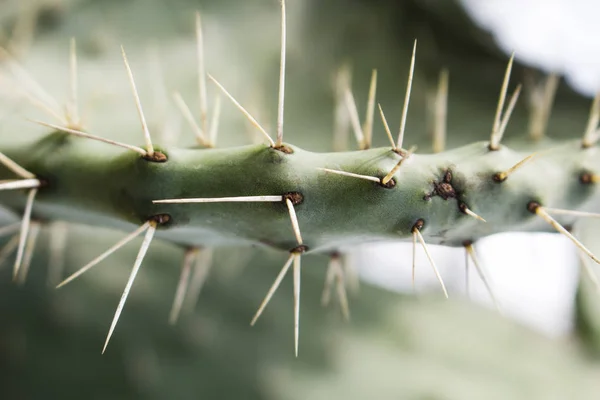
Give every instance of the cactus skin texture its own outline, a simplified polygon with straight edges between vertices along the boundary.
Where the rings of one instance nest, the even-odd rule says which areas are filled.
[[[596,212],[600,211],[597,186],[584,178],[600,169],[594,148],[582,149],[580,141],[565,142],[546,147],[534,159],[500,183],[495,176],[524,159],[531,152],[516,152],[503,145],[499,151],[488,150],[488,142],[480,142],[437,154],[411,155],[393,177],[394,184],[385,186],[379,183],[330,173],[319,168],[335,169],[375,177],[384,177],[402,157],[388,148],[332,153],[312,153],[290,145],[291,155],[264,145],[217,149],[163,149],[169,160],[162,162],[151,162],[131,151],[108,148],[91,152],[88,140],[69,137],[59,131],[20,149],[1,149],[9,156],[44,181],[34,204],[33,218],[44,220],[58,219],[70,222],[125,229],[131,224],[139,225],[154,215],[168,214],[170,218],[159,230],[157,237],[184,246],[264,245],[284,250],[296,247],[285,202],[266,203],[153,204],[153,200],[180,198],[279,195],[298,193],[301,197],[295,206],[304,242],[311,251],[334,251],[346,246],[368,241],[410,239],[416,221],[423,220],[422,234],[428,243],[458,246],[495,233],[510,231],[555,231],[527,208],[531,201],[547,207]],[[21,213],[26,195],[5,191],[0,198],[3,203]],[[460,211],[466,205],[488,222],[482,222]],[[567,226],[574,224],[575,216],[559,216],[558,221]],[[6,169],[1,177],[5,179],[15,178]]]

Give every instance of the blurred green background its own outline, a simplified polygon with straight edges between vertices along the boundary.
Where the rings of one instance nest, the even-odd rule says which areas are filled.
[[[600,366],[595,358],[599,309],[589,287],[580,293],[579,329],[569,338],[551,339],[455,295],[448,302],[437,295],[404,296],[364,284],[350,299],[352,322],[343,322],[336,304],[324,310],[320,304],[327,258],[309,255],[303,259],[300,356],[293,358],[292,280],[287,277],[254,329],[248,323],[285,259],[285,255],[260,249],[216,249],[214,264],[194,314],[183,315],[175,328],[167,323],[184,250],[155,240],[143,265],[106,354],[99,353],[140,241],[128,246],[81,279],[57,292],[47,286],[49,229],[43,229],[25,286],[12,285],[8,260],[0,272],[0,399],[72,398],[219,399],[537,399],[598,399]],[[125,46],[155,138],[167,137],[181,145],[193,145],[194,137],[171,101],[171,92],[178,89],[193,108],[197,107],[194,11],[202,11],[208,70],[267,126],[274,127],[279,55],[279,6],[277,0],[230,0],[208,1],[176,0],[0,0],[0,42],[16,51],[20,61],[42,85],[62,103],[68,96],[68,39],[75,36],[78,46],[81,105],[86,128],[93,133],[131,143],[142,143],[138,120],[118,45]],[[418,145],[420,151],[429,151],[431,143],[426,103],[442,67],[450,70],[448,148],[488,138],[507,57],[495,47],[491,37],[474,26],[455,1],[381,0],[288,0],[288,43],[285,138],[291,143],[319,152],[333,148],[334,75],[341,65],[351,65],[355,95],[360,109],[364,109],[371,68],[379,69],[378,97],[394,130],[398,127],[413,39],[418,37],[417,63],[405,143]],[[24,118],[48,118],[18,96],[6,75],[0,75],[0,143],[16,143],[45,134]],[[113,244],[124,233],[70,225],[67,239],[66,272],[74,271]],[[584,129],[590,103],[561,84],[550,123],[551,137],[576,138]],[[249,143],[254,134],[237,111],[224,100],[218,144],[228,146]],[[516,140],[527,131],[527,102],[520,101],[506,135]],[[540,73],[517,64],[511,84]],[[381,124],[375,121],[375,144],[386,145]],[[211,85],[208,97],[213,98],[217,91]]]

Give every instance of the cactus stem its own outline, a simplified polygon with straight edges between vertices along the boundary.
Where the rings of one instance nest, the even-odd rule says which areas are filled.
[[[4,182],[0,183],[0,190],[11,190],[20,189],[35,188],[40,187],[41,183],[39,179],[21,179],[19,180],[11,180]]]
[[[75,279],[80,276],[112,254],[140,235],[150,227],[150,221],[146,222],[134,231],[126,236],[111,247],[107,250],[61,282],[55,287],[58,289],[64,286]]]
[[[266,131],[248,111],[227,91],[212,75],[208,74],[209,79],[216,84],[219,89],[230,99],[233,103],[244,115],[251,123],[251,124],[261,132],[269,142],[270,146],[274,148],[277,146],[271,137]]]
[[[37,221],[32,221],[31,225],[27,239],[27,244],[24,252],[23,261],[20,270],[20,274],[17,279],[17,284],[22,285],[25,283],[35,248],[35,246],[41,227],[41,222]]]
[[[285,0],[281,0],[281,44],[280,57],[279,80],[278,100],[277,119],[277,136],[276,143],[274,147],[278,148],[282,147],[283,143],[284,108],[285,90],[285,80],[286,58],[286,39],[287,35],[286,30],[286,7]]]
[[[12,234],[18,231],[21,225],[20,221],[12,224],[4,226],[0,228],[0,237],[6,236],[7,235]]]
[[[600,92],[598,92],[594,98],[590,109],[590,113],[587,126],[583,136],[582,145],[583,148],[588,148],[594,145],[598,140],[598,125],[600,121]]]
[[[448,298],[448,294],[445,285],[437,267],[430,253],[423,237],[420,231],[424,225],[424,221],[420,218],[414,225],[412,229],[413,238],[416,237],[419,241],[429,261],[440,284],[444,293],[445,297]],[[414,244],[414,238],[413,241]],[[414,255],[413,258],[414,261]]]
[[[410,100],[414,72],[416,53],[417,40],[415,38],[412,54],[410,67],[407,85],[403,107],[400,125],[398,137],[395,148],[402,148],[404,138],[408,108]]]
[[[435,112],[433,120],[434,121],[433,140],[433,152],[438,153],[444,151],[445,149],[447,130],[447,107],[449,78],[449,73],[447,69],[443,69],[440,74],[435,102]]]
[[[504,134],[509,120],[511,116],[517,101],[522,88],[522,84],[519,84],[513,93],[509,101],[506,112],[503,116],[502,121],[498,130],[493,132],[491,136],[489,148],[490,150],[494,151],[499,149],[501,140]]]
[[[13,281],[15,281],[18,275],[21,265],[26,245],[26,243],[29,232],[31,220],[31,216],[33,205],[38,189],[34,188],[29,190],[21,223],[19,242],[17,250],[17,254],[14,265],[13,270]]]
[[[295,352],[295,356],[298,357],[299,333],[300,311],[300,300],[301,278],[301,258],[300,253],[295,253],[293,259],[293,271],[294,313],[294,336]]]
[[[466,259],[467,265],[468,263],[469,257],[472,261],[481,280],[484,284],[489,295],[492,300],[495,307],[500,314],[502,314],[502,311],[498,301],[490,285],[485,272],[482,266],[479,261],[473,245],[471,242],[467,241],[464,244],[465,251],[467,255]]]
[[[154,149],[146,120],[144,114],[132,71],[126,56],[125,50],[123,46],[121,46],[121,51],[123,59],[127,72],[132,92],[142,127],[144,137],[146,144],[147,157],[152,158],[154,155]]]
[[[175,92],[173,95],[176,104],[182,113],[184,117],[194,132],[196,137],[197,142],[201,145],[207,148],[214,147],[212,143],[205,136],[204,132],[196,122],[192,114],[190,109],[184,100],[179,92]]]
[[[391,182],[393,177],[400,168],[405,161],[410,158],[410,157],[416,150],[416,146],[412,146],[407,152],[406,151],[400,160],[398,162],[390,171],[385,177],[381,179],[381,184],[385,186],[386,185],[390,182]]]
[[[169,318],[169,324],[175,325],[179,316],[190,280],[192,266],[198,255],[198,248],[190,248],[185,253],[181,272]]]
[[[351,90],[348,86],[345,91],[345,96],[344,98],[348,113],[350,117],[350,121],[352,126],[355,137],[360,148],[362,149],[365,143],[365,137],[362,128],[360,124],[360,120],[355,100]]]
[[[497,173],[493,176],[493,180],[498,183],[503,182],[513,173],[520,168],[540,153],[532,153],[505,171]]]
[[[132,271],[122,295],[111,324],[102,352],[104,354],[113,332],[115,328],[133,283],[152,240],[158,223],[153,220],[148,222],[149,226],[147,228],[145,236],[135,261]]]
[[[207,89],[205,68],[204,47],[203,36],[200,12],[196,12],[196,22],[195,26],[196,32],[197,67],[198,79],[198,85],[200,105],[200,119],[203,132],[208,132],[207,111]]]
[[[35,175],[31,172],[27,170],[22,167],[16,162],[2,153],[0,153],[0,164],[4,165],[4,166],[12,171],[16,174],[25,179],[34,179]]]
[[[533,88],[530,97],[530,104],[532,109],[530,114],[529,129],[530,138],[535,141],[539,141],[545,136],[550,115],[551,110],[560,79],[556,73],[551,73],[545,78],[543,86],[539,85]]]
[[[597,263],[600,264],[600,260],[585,246],[547,212],[545,208],[535,201],[531,201],[527,206],[527,209],[531,212],[539,216],[556,230],[571,240],[575,245],[579,249]]]
[[[483,222],[487,222],[484,218],[480,216],[468,208],[468,206],[464,203],[460,203],[459,206],[460,211],[467,215],[472,217],[478,220]]]
[[[375,106],[377,85],[377,70],[373,68],[372,72],[369,90],[365,120],[363,127],[363,131],[365,136],[363,145],[361,149],[369,149],[372,144],[372,137],[374,117]]]
[[[144,157],[149,157],[150,155],[147,150],[137,146],[131,145],[124,143],[115,141],[108,139],[82,131],[61,126],[50,123],[35,120],[31,120],[31,122],[66,133],[72,134],[72,135],[102,142],[134,151],[140,154]]]
[[[503,81],[497,105],[491,136],[493,139],[496,135],[496,133],[500,128],[505,99],[508,89],[508,85],[509,81],[515,54],[513,52],[508,62]],[[493,148],[490,142],[490,150],[497,150],[497,148]]]

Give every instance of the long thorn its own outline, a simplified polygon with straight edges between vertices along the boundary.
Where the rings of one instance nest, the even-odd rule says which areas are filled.
[[[201,16],[199,12],[196,12],[196,47],[197,53],[198,85],[200,105],[200,119],[203,132],[208,132],[207,109],[207,89],[205,68],[204,45],[201,20]]]
[[[174,92],[173,97],[178,107],[182,113],[184,117],[194,132],[197,142],[201,145],[205,147],[212,147],[206,137],[202,129],[198,125],[195,120],[191,111],[179,92]]]
[[[399,133],[396,145],[396,148],[402,148],[404,138],[408,109],[414,74],[415,59],[416,53],[417,40],[415,38],[413,49],[408,79],[403,108],[400,126]]]
[[[19,243],[19,235],[18,234],[14,235],[0,251],[0,269],[6,260],[12,253],[17,247]]]
[[[0,191],[5,190],[25,189],[32,188],[36,188],[40,186],[40,181],[37,179],[24,179],[20,180],[14,180],[6,182],[0,183]]]
[[[324,307],[328,306],[331,298],[331,291],[334,281],[336,277],[336,264],[340,264],[339,256],[337,254],[332,256],[331,257],[327,268],[325,282],[323,290],[321,297],[321,305]]]
[[[153,204],[165,203],[174,204],[197,203],[210,203],[233,202],[243,202],[247,203],[254,202],[283,202],[283,196],[278,195],[276,196],[241,196],[231,197],[209,198],[197,198],[177,199],[173,199],[153,200]]]
[[[593,146],[597,142],[598,138],[597,132],[600,119],[600,92],[598,92],[594,98],[590,109],[590,113],[586,129],[584,133],[582,145],[587,148]]]
[[[293,267],[294,306],[294,334],[295,354],[296,358],[298,356],[299,336],[300,309],[300,300],[301,278],[301,254],[294,254]]]
[[[448,294],[445,285],[441,276],[431,255],[428,249],[424,239],[419,229],[414,229],[413,233],[416,233],[417,237],[421,244],[431,265],[444,293],[445,297],[448,298]]]
[[[505,180],[513,173],[520,168],[540,153],[532,153],[532,154],[526,157],[505,171],[497,173],[494,177],[495,180],[500,182]]]
[[[118,250],[134,239],[150,227],[150,222],[146,222],[134,231],[122,239],[103,253],[94,259],[64,280],[56,286],[56,289],[60,288],[72,281],[93,267]]]
[[[381,182],[380,178],[372,176],[366,175],[357,174],[349,172],[339,170],[335,170],[326,168],[318,168],[316,169],[321,170],[328,173],[331,173],[339,175],[344,176],[361,179],[375,182],[379,183]]]
[[[336,72],[334,81],[335,99],[334,124],[333,129],[333,151],[343,151],[347,150],[348,134],[351,121],[350,121],[345,100],[345,95],[346,89],[351,87],[351,73],[348,65],[342,65]]]
[[[177,322],[189,283],[190,279],[190,274],[193,263],[198,254],[198,248],[193,248],[188,250],[187,250],[185,254],[181,272],[169,318],[169,322],[172,326]]]
[[[0,228],[0,237],[7,235],[12,234],[16,232],[20,229],[21,225],[20,221],[12,224],[4,226]]]
[[[416,261],[417,238],[417,231],[415,228],[412,233],[412,264],[411,283],[413,294],[416,290],[415,285]]]
[[[600,282],[597,275],[590,264],[588,259],[584,257],[583,253],[579,252],[578,252],[581,262],[581,263],[586,274],[592,283],[595,289],[599,294],[600,292]]]
[[[342,315],[346,321],[350,321],[350,313],[347,295],[346,291],[345,282],[344,272],[340,261],[334,264],[336,276],[336,286],[338,297],[338,299],[342,313]]]
[[[382,105],[378,104],[380,115],[386,134],[389,140],[391,145],[392,151],[396,151],[397,149],[390,129],[388,123],[381,106]]]
[[[470,295],[469,268],[469,254],[465,249],[465,291],[468,299],[469,297],[470,299]]]
[[[135,102],[138,113],[142,127],[144,137],[146,144],[147,155],[151,157],[154,155],[154,149],[151,138],[150,134],[144,114],[138,92],[136,86],[133,74],[131,69],[123,46],[121,46],[121,50],[124,63],[126,68]]]
[[[281,0],[281,51],[280,58],[279,81],[278,104],[277,129],[277,136],[276,147],[282,146],[283,142],[284,109],[285,85],[286,54],[286,9],[285,0]]]
[[[296,256],[296,253],[291,253],[283,267],[277,276],[274,282],[270,288],[254,316],[251,321],[250,325],[254,326],[256,322],[261,315],[267,305],[284,278],[292,263]]]
[[[541,95],[538,95],[539,91],[534,89],[534,99],[532,102],[533,109],[530,116],[529,129],[530,136],[533,140],[538,141],[542,139],[545,135],[549,119],[550,113],[560,79],[559,75],[552,73],[546,77]]]
[[[218,86],[218,87],[234,104],[244,115],[251,123],[255,127],[262,133],[269,142],[271,147],[276,147],[275,143],[268,133],[266,131],[246,109],[225,89],[212,75],[208,74],[209,79]]]
[[[17,163],[2,153],[0,153],[0,163],[21,177],[27,179],[31,179],[35,178],[35,175],[22,167]]]
[[[17,284],[22,285],[25,283],[35,248],[35,246],[41,227],[41,223],[36,221],[32,221],[29,233],[27,240],[27,244],[25,250],[19,276],[17,278]]]
[[[447,69],[443,69],[440,74],[435,103],[434,134],[433,132],[433,152],[438,153],[444,151],[446,142],[447,128],[447,103],[448,97],[449,73]]]
[[[203,249],[196,259],[191,280],[188,291],[189,293],[186,300],[185,308],[188,313],[192,313],[197,304],[203,287],[208,277],[212,264],[212,249]]]
[[[66,223],[61,221],[57,221],[52,223],[50,227],[49,244],[48,243],[49,251],[48,271],[47,278],[47,285],[54,287],[60,282],[65,264],[65,253],[67,242],[68,227]]]
[[[26,245],[27,238],[29,233],[31,218],[31,216],[34,200],[38,190],[37,188],[34,188],[29,191],[26,202],[21,224],[19,244],[17,250],[17,254],[13,270],[13,280],[16,280],[20,269]]]
[[[40,121],[33,120],[31,121],[40,125],[54,129],[61,132],[68,133],[80,137],[94,140],[102,142],[120,147],[137,152],[143,156],[150,156],[149,152],[139,147],[115,141],[81,131],[53,124]]]
[[[522,88],[521,84],[519,84],[510,99],[509,104],[505,113],[503,116],[501,124],[498,130],[493,132],[491,136],[490,142],[490,146],[489,146],[491,150],[498,150],[502,138],[506,129],[507,125],[515,106]]]
[[[37,98],[39,102],[44,103],[49,109],[53,109],[55,114],[60,115],[57,111],[59,109],[58,102],[46,91],[42,87],[14,58],[8,51],[1,47],[0,48],[0,58],[4,59],[7,62],[8,66],[12,72],[21,83],[32,92],[36,94],[32,96]]]
[[[570,239],[575,245],[578,248],[587,255],[593,260],[600,265],[600,260],[586,247],[566,229],[562,225],[546,212],[545,208],[541,206],[534,207],[534,212],[560,233]]]
[[[359,148],[363,149],[365,141],[365,137],[360,124],[360,120],[355,100],[350,88],[347,88],[345,92],[345,102],[350,120]]]
[[[67,120],[69,123],[69,127],[78,127],[79,125],[78,94],[78,73],[77,64],[76,43],[75,38],[71,38],[70,45],[69,63],[70,67],[70,95],[69,104],[67,108]]]
[[[460,210],[467,215],[476,219],[482,222],[487,222],[484,218],[480,216],[471,210],[465,205],[464,205],[460,207]]]
[[[550,214],[561,215],[565,215],[579,217],[585,217],[600,218],[600,213],[587,212],[583,211],[572,210],[552,208],[544,207],[545,211],[549,213]]]
[[[381,184],[385,185],[389,182],[400,168],[405,161],[409,159],[412,154],[416,151],[416,146],[414,146],[408,150],[402,157],[398,162],[390,171],[385,177],[381,179]]]
[[[508,62],[499,97],[495,116],[493,126],[492,132],[492,136],[497,132],[500,127],[502,112],[504,108],[504,104],[508,88],[508,85],[514,59],[514,51]]]
[[[137,256],[130,276],[127,283],[118,305],[105,342],[101,353],[104,354],[113,332],[115,328],[133,283],[137,274],[155,233],[157,224],[155,221],[150,221],[144,239]]]
[[[286,198],[286,203],[288,210],[292,226],[297,242],[298,245],[302,245],[303,243],[298,220],[293,203],[289,198]]]
[[[217,95],[214,102],[213,111],[211,119],[209,135],[209,142],[212,147],[216,146],[218,132],[220,119],[221,105],[221,97]]]
[[[377,70],[373,69],[370,82],[368,99],[366,113],[365,122],[363,126],[364,138],[363,149],[367,149],[371,147],[372,143],[372,137],[374,117],[377,83]]]
[[[482,267],[479,261],[476,253],[474,248],[472,244],[465,244],[465,250],[475,266],[477,272],[481,280],[484,284],[498,312],[502,314],[502,310],[501,309],[498,301],[490,285]]]

